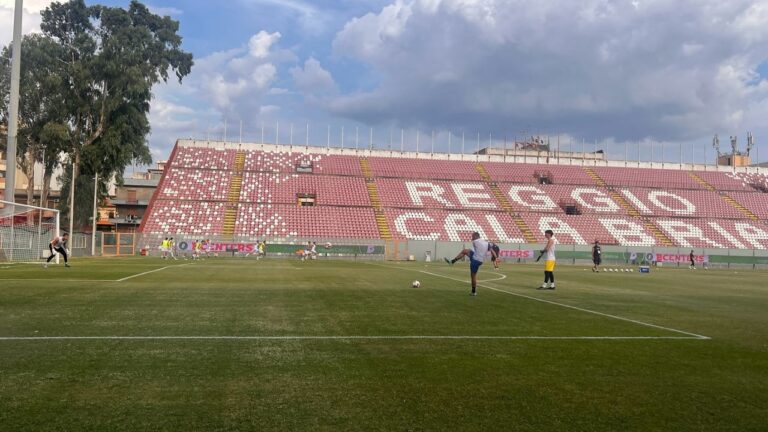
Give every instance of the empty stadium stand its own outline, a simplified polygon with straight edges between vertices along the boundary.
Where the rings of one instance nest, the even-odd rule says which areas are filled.
[[[542,231],[553,228],[562,244],[590,244],[597,238],[604,243],[631,246],[659,246],[754,249],[768,249],[768,174],[755,170],[727,171],[712,166],[661,168],[595,162],[585,167],[566,160],[563,164],[504,160],[501,156],[477,155],[433,155],[378,151],[192,141],[178,141],[140,229],[150,235],[213,236],[234,240],[309,238],[324,239],[396,239],[450,241],[466,241],[471,231],[504,243],[534,243],[543,241]]]

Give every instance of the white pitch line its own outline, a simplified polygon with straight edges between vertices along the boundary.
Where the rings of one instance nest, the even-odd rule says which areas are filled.
[[[160,268],[149,271],[144,272],[113,281],[116,282],[121,282],[134,278],[160,271],[170,268],[177,267],[181,267],[186,266],[191,264],[182,264],[180,265],[173,265]]]
[[[305,340],[698,340],[699,338],[687,336],[471,336],[449,335],[440,336],[418,335],[375,335],[371,336],[353,335],[347,336],[340,335],[336,336],[43,336],[21,337],[0,337],[0,341],[64,341],[73,340],[77,341],[108,340],[221,340],[272,340],[276,341]]]
[[[485,285],[478,284],[478,286],[495,291],[540,302],[550,304],[583,312],[619,320],[629,322],[648,327],[669,331],[686,335],[701,340],[708,340],[712,338],[705,336],[685,331],[632,319],[605,313],[557,302],[517,293],[500,289]],[[468,282],[468,281],[422,270],[418,270],[419,272],[431,275],[461,282]]]
[[[40,281],[63,282],[115,282],[115,280],[109,279],[111,280],[91,279],[70,279],[50,278],[46,279],[42,278],[11,278],[7,279],[3,278],[0,278],[0,281]]]

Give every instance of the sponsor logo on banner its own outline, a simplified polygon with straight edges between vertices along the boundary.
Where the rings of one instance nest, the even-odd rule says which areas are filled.
[[[662,263],[690,263],[690,258],[689,254],[667,254],[657,253],[655,256],[655,261]],[[694,262],[699,263],[709,263],[709,255],[694,255]]]
[[[256,245],[251,243],[223,243],[211,242],[205,250],[213,252],[225,252],[234,251],[247,253],[252,252],[256,249]],[[191,250],[192,246],[192,242],[182,241],[178,245],[179,250],[184,251]]]
[[[499,255],[503,258],[524,259],[530,259],[535,258],[535,254],[533,250],[501,250]]]

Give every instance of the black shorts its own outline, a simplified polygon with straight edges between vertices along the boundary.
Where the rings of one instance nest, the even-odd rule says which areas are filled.
[[[597,257],[599,258],[593,258],[593,263],[596,265],[600,265],[601,263],[601,258]]]
[[[495,256],[493,253],[491,256],[492,262],[495,262],[499,257],[500,259],[500,250],[499,246],[493,246],[492,249],[495,253]]]

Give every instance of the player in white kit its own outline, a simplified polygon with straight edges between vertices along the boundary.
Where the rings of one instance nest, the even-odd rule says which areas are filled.
[[[547,243],[545,247],[541,252],[545,258],[545,277],[544,282],[541,287],[537,288],[540,290],[555,290],[555,283],[554,272],[556,261],[555,250],[557,242],[555,238],[552,230],[545,230],[545,238],[547,239]]]
[[[471,290],[471,295],[476,297],[477,293],[476,287],[477,285],[477,274],[480,267],[484,262],[486,255],[490,252],[493,258],[497,258],[496,252],[491,247],[490,243],[486,240],[481,239],[479,232],[474,232],[472,235],[472,249],[464,249],[452,260],[444,258],[445,261],[452,265],[457,261],[466,256],[470,258]]]

